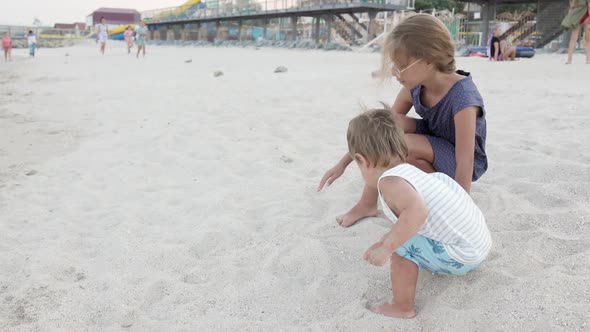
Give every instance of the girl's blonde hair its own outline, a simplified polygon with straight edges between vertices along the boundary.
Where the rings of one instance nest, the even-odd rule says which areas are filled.
[[[359,115],[350,121],[347,133],[347,138],[349,150],[349,154],[356,159],[355,154],[359,153],[365,157],[370,162],[372,167],[385,167],[389,165],[392,160],[397,159],[402,162],[405,161],[408,155],[408,149],[405,141],[403,132],[397,124],[389,107],[383,103],[384,109],[375,109],[367,111]]]
[[[445,73],[452,73],[456,70],[454,45],[449,31],[443,23],[438,19],[428,14],[416,14],[407,18],[394,28],[392,32],[388,34],[384,42],[382,58],[382,74],[391,76],[391,66],[394,59],[401,55],[418,59],[423,59],[433,63],[438,71]]]

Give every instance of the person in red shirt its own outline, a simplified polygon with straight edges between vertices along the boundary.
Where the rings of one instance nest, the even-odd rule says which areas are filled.
[[[12,45],[12,40],[9,35],[7,31],[4,35],[4,36],[2,39],[2,46],[4,50],[5,60],[6,61],[12,61],[11,53]]]

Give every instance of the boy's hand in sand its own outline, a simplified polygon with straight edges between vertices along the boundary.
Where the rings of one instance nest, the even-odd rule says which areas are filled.
[[[377,266],[382,266],[386,264],[392,254],[391,250],[386,247],[382,242],[378,242],[374,244],[364,253],[363,258],[371,264]]]
[[[318,188],[317,189],[318,192],[323,188],[326,183],[328,187],[329,186],[338,178],[343,174],[346,168],[347,167],[343,165],[339,162],[337,165],[327,171],[321,180]]]

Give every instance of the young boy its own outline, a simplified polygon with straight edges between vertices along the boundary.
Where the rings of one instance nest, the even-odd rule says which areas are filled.
[[[462,275],[476,269],[486,257],[491,249],[492,241],[483,215],[467,193],[453,179],[442,173],[434,173],[428,174],[405,162],[408,152],[403,133],[396,123],[390,110],[383,109],[369,111],[356,117],[350,122],[347,134],[349,153],[359,167],[367,187],[377,188],[384,213],[393,223],[391,230],[365,252],[363,258],[373,265],[382,266],[389,260],[391,261],[391,281],[394,298],[392,303],[372,304],[367,307],[374,312],[392,317],[407,318],[415,317],[414,302],[419,269],[425,269],[437,274]]]
[[[35,57],[35,52],[37,45],[37,41],[36,36],[33,32],[32,30],[29,30],[27,37],[27,41],[29,49],[29,53],[30,57]]]

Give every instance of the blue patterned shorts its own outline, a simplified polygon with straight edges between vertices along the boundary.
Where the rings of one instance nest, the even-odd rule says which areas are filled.
[[[457,275],[463,275],[478,268],[480,264],[470,265],[461,263],[451,258],[448,254],[444,246],[441,242],[427,238],[421,235],[417,234],[396,250],[396,254],[417,264],[420,269],[424,269],[436,274]]]

